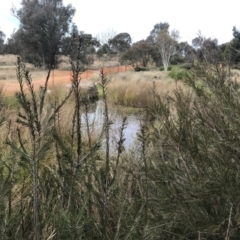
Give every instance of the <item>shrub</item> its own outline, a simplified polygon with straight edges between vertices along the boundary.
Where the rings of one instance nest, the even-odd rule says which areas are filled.
[[[181,68],[180,68],[176,66],[177,67],[172,68],[170,72],[169,71],[169,76],[175,80],[182,80],[188,77],[191,77],[192,76],[190,72],[185,69]]]
[[[164,71],[164,67],[162,66],[160,66],[159,70],[162,71]],[[170,64],[168,67],[168,71],[171,71],[172,67]]]
[[[211,66],[198,66],[193,69],[194,77],[185,77],[176,70],[178,78],[182,78],[185,83],[192,89],[188,92],[184,92],[181,88],[176,89],[174,98],[169,97],[166,101],[157,94],[154,94],[155,103],[149,109],[150,119],[149,123],[151,135],[149,146],[153,149],[151,157],[152,161],[152,167],[149,173],[150,183],[149,188],[156,189],[149,198],[158,200],[150,202],[153,210],[159,213],[153,216],[152,229],[158,224],[162,239],[238,239],[240,235],[238,224],[240,217],[239,209],[240,195],[239,185],[240,179],[240,165],[238,160],[240,156],[240,142],[239,137],[240,125],[239,121],[240,115],[240,85],[229,77],[230,73],[218,71]],[[151,184],[155,182],[157,186]]]
[[[181,68],[189,70],[192,68],[193,68],[193,64],[191,63],[185,63],[181,65]]]
[[[160,71],[164,71],[164,67],[162,65],[159,69]]]

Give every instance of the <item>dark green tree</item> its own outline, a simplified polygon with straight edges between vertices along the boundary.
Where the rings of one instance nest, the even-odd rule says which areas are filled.
[[[230,56],[231,62],[231,63],[236,65],[236,64],[240,62],[240,31],[236,29],[235,25],[233,28],[233,38],[231,42],[230,43],[230,52],[231,58]]]
[[[106,44],[103,44],[102,47],[101,45],[97,51],[97,56],[100,57],[101,57],[105,54],[110,54],[111,52],[111,50],[108,44],[104,43]]]
[[[199,61],[205,61],[209,63],[215,63],[219,61],[221,57],[221,50],[218,45],[218,41],[215,37],[215,39],[207,38],[201,35],[199,35],[199,36],[193,39],[192,42],[193,47],[196,49],[196,55]]]
[[[20,27],[17,36],[20,43],[20,53],[24,60],[34,64],[34,65],[38,67],[45,66],[49,65],[56,66],[56,56],[59,52],[61,45],[61,41],[64,36],[68,33],[69,29],[75,10],[71,5],[64,6],[62,0],[40,0],[28,1],[22,0],[20,9],[14,11],[15,16],[20,20]]]
[[[121,57],[121,61],[129,63],[135,67],[140,67],[138,66],[146,67],[149,62],[151,61],[152,57],[153,48],[151,44],[145,40],[141,40],[133,44]]]
[[[147,41],[151,42],[154,46],[156,44],[158,35],[159,33],[159,31],[165,30],[169,30],[170,25],[168,24],[170,23],[164,22],[163,23],[161,22],[156,24],[155,23],[154,27],[150,33],[151,34],[147,37]]]
[[[184,62],[189,63],[193,63],[194,61],[194,60],[196,53],[195,49],[190,45],[189,46],[188,42],[180,42],[178,45],[178,55],[182,57],[184,60]]]
[[[71,50],[73,46],[70,45],[75,44],[75,40],[73,43],[72,38],[75,37],[75,38],[78,37],[85,40],[81,43],[82,48],[81,57],[82,64],[87,65],[93,62],[93,56],[92,56],[96,51],[95,47],[99,47],[99,41],[95,38],[93,38],[91,34],[84,33],[83,31],[78,31],[78,29],[76,25],[73,25],[72,28],[71,35],[64,36],[61,42],[61,44],[60,53],[64,55],[69,55],[71,54]]]
[[[226,239],[239,239],[240,231],[238,224],[240,217],[239,210],[239,201],[240,165],[238,160],[240,156],[239,141],[239,120],[240,109],[239,94],[240,86],[226,69],[221,67],[217,64],[210,64],[206,61],[199,65],[195,64],[189,76],[184,79],[185,89],[178,87],[174,92],[174,96],[164,97],[154,93],[154,104],[149,108],[151,131],[151,146],[154,150],[156,155],[151,155],[151,159],[155,159],[157,165],[151,164],[150,177],[156,185],[154,185],[155,193],[150,197],[153,211],[160,213],[154,215],[153,225],[158,222],[157,227],[162,239],[209,239],[213,240]],[[192,90],[186,89],[186,85]]]
[[[12,54],[19,55],[20,53],[20,44],[19,31],[16,31],[14,30],[10,37],[11,38],[8,38],[6,43],[5,44],[4,49],[4,53],[7,54]]]
[[[132,40],[130,34],[123,32],[125,33],[120,33],[118,34],[113,38],[108,41],[110,48],[113,53],[121,53],[125,51],[130,48],[131,44],[132,44]]]
[[[4,41],[6,36],[1,30],[0,33],[0,54],[2,54],[4,50]]]

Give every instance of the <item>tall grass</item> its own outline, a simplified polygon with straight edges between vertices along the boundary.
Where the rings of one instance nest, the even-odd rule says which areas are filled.
[[[158,94],[164,95],[168,94],[173,95],[172,93],[176,86],[176,82],[171,78],[168,77],[167,74],[157,71],[155,72],[132,72],[120,73],[108,76],[109,82],[108,86],[109,104],[113,105],[129,107],[138,108],[145,108],[150,105],[153,99],[151,92],[151,88],[154,82],[155,83]],[[97,82],[96,76],[94,76],[92,80]],[[100,91],[100,97],[101,95],[101,88]],[[179,82],[178,85],[182,85]]]
[[[23,91],[17,94],[18,108],[14,112],[5,104],[1,106],[0,113],[3,118],[0,125],[0,239],[164,239],[238,239],[239,235],[239,132],[239,84],[231,79],[231,75],[204,67],[193,69],[191,74],[183,80],[188,87],[167,77],[161,73],[126,73],[106,76],[103,72],[98,76],[102,93],[104,109],[104,121],[98,134],[90,122],[89,115],[91,108],[90,102],[80,100],[83,93],[80,86],[81,66],[80,59],[72,57],[71,61],[73,74],[72,87],[68,95],[57,86],[47,95],[47,88],[37,91],[33,88],[29,74],[19,61],[18,76],[21,84],[27,84],[30,94]],[[125,138],[124,134],[127,118],[123,116],[122,123],[118,131],[117,150],[111,151],[109,141],[111,134],[112,121],[110,111],[112,105],[119,103],[147,109],[146,116],[141,122],[141,126],[136,143],[137,153],[124,150],[123,145]],[[78,42],[81,51],[81,39],[72,39]]]

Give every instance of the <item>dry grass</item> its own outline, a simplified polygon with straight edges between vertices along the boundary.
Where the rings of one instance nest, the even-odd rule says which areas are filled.
[[[6,80],[11,82],[11,81],[15,82],[16,80],[16,66],[17,56],[15,55],[10,54],[6,55],[0,55],[0,81],[6,81]],[[46,76],[46,71],[39,69],[41,70],[35,70],[34,66],[31,64],[26,64],[27,68],[30,70],[32,75],[34,79],[38,79],[42,78]]]
[[[109,91],[109,100],[112,104],[116,105],[120,105],[140,108],[148,106],[152,100],[152,96],[151,89],[153,86],[155,82],[156,90],[160,95],[170,94],[171,95],[174,89],[178,86],[182,85],[180,82],[176,83],[176,81],[170,78],[167,73],[156,71],[142,72],[138,72],[130,71],[132,72],[127,72],[115,74],[111,74],[107,76],[109,81],[108,87]],[[98,83],[99,77],[96,73],[91,79],[93,82]]]
[[[17,56],[12,54],[7,54],[5,55],[0,55],[0,66],[14,66],[15,68],[15,64],[16,62]]]
[[[162,95],[165,94],[171,94],[172,90],[176,88],[176,85],[180,85],[182,83],[177,83],[164,72],[151,70],[153,71],[139,72],[132,71],[113,74],[108,74],[107,77],[109,81],[108,90],[109,88],[109,101],[113,104],[139,108],[146,107],[152,100],[151,88],[155,82],[157,92]],[[4,65],[0,67],[0,83],[9,83],[5,87],[6,91],[11,91],[9,90],[15,82],[16,86],[16,70],[15,64],[16,60],[16,56],[12,55],[6,55],[4,56],[0,56],[0,62],[4,63]],[[119,64],[117,58],[106,59],[106,57],[99,58],[95,57],[95,63],[88,68],[99,69],[104,66],[115,66]],[[31,72],[32,78],[35,83],[33,83],[37,86],[40,79],[44,80],[47,74],[45,70],[36,70],[29,64],[27,65]],[[60,82],[59,77],[64,78],[65,82],[69,84],[69,76],[60,71],[54,71],[54,77],[51,76],[50,83],[56,83]],[[49,101],[52,101],[62,95],[64,90],[58,85],[49,97]],[[64,56],[60,56],[61,63],[60,65],[60,69],[70,69],[68,57]],[[97,84],[100,80],[99,73],[97,72],[91,77],[90,81]]]
[[[94,61],[95,62],[87,67],[87,68],[93,70],[101,69],[103,67],[112,67],[119,66],[120,64],[117,57],[112,57],[110,58],[105,56],[100,58],[99,58],[95,55],[94,57],[93,55]],[[59,68],[61,70],[70,70],[71,67],[69,63],[69,58],[66,56],[59,56],[60,61]]]

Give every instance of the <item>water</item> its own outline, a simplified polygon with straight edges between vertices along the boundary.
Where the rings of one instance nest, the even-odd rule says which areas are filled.
[[[141,119],[140,120],[140,116],[133,114],[129,114],[127,117],[125,128],[123,131],[124,138],[125,140],[123,144],[124,149],[127,150],[132,149],[137,140],[137,133],[139,132]],[[120,129],[122,125],[124,115],[120,115],[120,114],[113,110],[109,109],[109,120],[111,121],[110,130],[110,146],[111,152],[113,152],[117,151],[117,142],[119,141],[120,133]],[[95,135],[99,135],[102,129],[104,121],[104,105],[102,101],[100,100],[95,103],[97,107],[93,107],[93,111],[88,113],[89,124],[90,126],[91,132],[95,134]],[[86,116],[82,116],[82,121],[84,126],[86,127]]]

